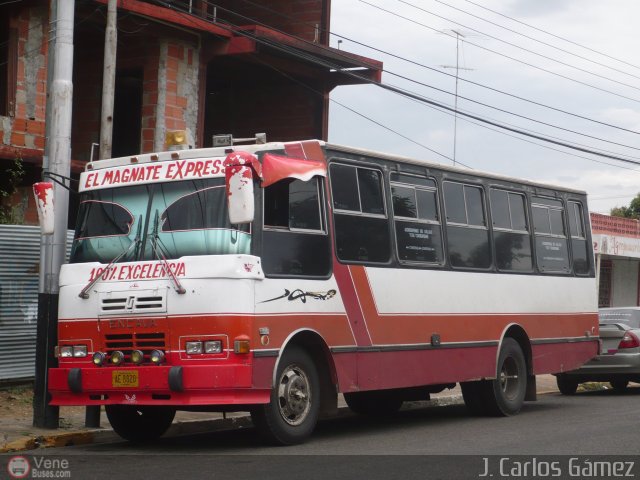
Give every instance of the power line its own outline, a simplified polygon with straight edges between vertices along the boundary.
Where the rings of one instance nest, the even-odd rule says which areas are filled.
[[[463,9],[454,6],[442,0],[432,0],[455,10],[482,21],[533,41],[546,46],[594,64],[640,80],[640,77],[611,66],[578,54],[541,40],[487,19],[469,12]],[[398,0],[404,3],[403,0]]]
[[[517,48],[526,52],[556,63],[605,80],[640,91],[640,88],[596,73],[567,63],[548,56],[494,36],[465,25],[456,21],[432,12],[421,7],[415,5],[405,0],[397,0],[400,2],[411,7],[428,14],[455,24],[474,32],[513,47]],[[639,79],[640,77],[635,77]]]
[[[515,22],[563,41],[611,59],[640,70],[640,67],[628,62],[599,51],[576,42],[552,33],[527,23],[511,17],[507,15],[491,9],[475,2],[470,0],[463,0],[469,3]]]
[[[458,97],[473,103],[521,118],[530,121],[578,135],[583,136],[600,141],[616,145],[623,147],[640,151],[640,148],[631,146],[608,140],[598,137],[556,125],[519,114],[497,107],[460,95]],[[404,80],[430,88],[446,94],[453,95],[452,93],[447,91],[413,79],[408,77],[385,70],[385,72]]]
[[[636,103],[640,103],[640,100],[617,93],[582,81],[535,65],[499,52],[469,41],[466,41],[467,44],[522,64],[530,67],[550,74],[588,87],[593,89],[619,97]],[[364,0],[359,0],[360,2],[399,18],[439,33],[443,33],[439,30],[430,26],[381,7]],[[447,35],[454,38],[456,38],[451,35]]]
[[[415,99],[453,112],[453,108],[400,88],[372,80],[368,78],[361,76],[354,72],[311,55],[305,54],[294,48],[256,36],[247,31],[239,30],[236,25],[230,24],[236,28],[226,27],[219,24],[220,27],[239,35],[245,36],[257,42],[288,54],[339,72],[357,79],[363,82],[373,84],[379,87],[406,97]],[[640,163],[617,155],[612,155],[577,146],[563,141],[557,141],[542,135],[532,134],[520,129],[507,126],[467,112],[458,111],[459,114],[493,126],[525,136],[579,151],[596,155],[625,163],[640,165]],[[221,8],[236,15],[248,18],[230,10]],[[184,16],[191,17],[188,13],[176,10]],[[328,51],[328,47],[313,44]],[[172,6],[162,2],[172,8]]]

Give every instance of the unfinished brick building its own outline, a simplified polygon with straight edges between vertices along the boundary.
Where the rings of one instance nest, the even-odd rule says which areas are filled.
[[[330,0],[191,0],[169,1],[118,0],[118,42],[112,155],[119,156],[164,149],[167,130],[188,130],[193,147],[211,147],[213,134],[230,133],[237,137],[250,137],[264,131],[272,141],[306,138],[326,139],[328,128],[328,94],[337,85],[360,83],[360,79],[335,71],[340,68],[356,69],[359,76],[379,80],[382,69],[380,62],[329,48]],[[50,15],[49,0],[25,0],[0,6],[0,178],[8,179],[7,172],[18,158],[23,161],[26,172],[20,188],[11,198],[0,200],[12,205],[15,217],[30,225],[37,222],[29,185],[40,178],[45,136],[46,94]],[[99,143],[104,41],[107,0],[76,0],[74,42],[74,79],[72,146],[72,170],[77,173],[90,158],[92,144]]]

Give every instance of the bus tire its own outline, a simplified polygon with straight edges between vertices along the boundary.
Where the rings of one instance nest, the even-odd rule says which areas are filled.
[[[483,416],[509,416],[517,414],[523,405],[527,386],[527,371],[525,358],[521,348],[517,341],[507,336],[503,341],[498,360],[496,375],[496,379],[471,382],[465,382],[461,384],[463,396],[466,405],[472,414]]]
[[[492,394],[487,394],[488,406],[488,413],[492,416],[509,416],[517,414],[523,405],[527,387],[527,369],[526,362],[523,351],[518,342],[514,339],[509,337],[504,337],[498,360],[497,371],[497,377],[493,381],[489,382],[492,388]]]
[[[133,442],[142,442],[154,440],[163,435],[171,425],[176,412],[174,408],[165,406],[110,405],[106,405],[105,408],[108,419],[113,429],[118,435],[127,440]]]
[[[560,392],[564,395],[573,395],[576,393],[579,383],[577,380],[572,378],[565,374],[558,374],[556,377],[557,386]]]
[[[269,443],[277,445],[291,445],[304,442],[314,430],[318,419],[320,407],[320,383],[318,371],[311,357],[299,347],[294,346],[286,349],[279,362],[276,374],[276,383],[271,393],[271,399],[269,404],[256,406],[251,412],[252,420],[262,437]]]
[[[345,400],[350,409],[355,413],[363,415],[378,416],[390,415],[397,412],[402,406],[403,402],[402,398],[397,394],[391,391],[369,391],[367,392],[360,392],[344,393]]]

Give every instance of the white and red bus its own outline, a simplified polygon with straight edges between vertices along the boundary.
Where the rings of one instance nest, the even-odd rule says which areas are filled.
[[[91,162],[80,176],[80,208],[70,261],[61,270],[57,365],[48,372],[53,405],[104,405],[113,430],[128,440],[158,438],[170,425],[177,410],[249,410],[259,431],[271,441],[285,445],[302,441],[312,432],[320,415],[335,409],[339,392],[356,413],[380,414],[398,410],[406,399],[420,399],[461,382],[464,399],[473,414],[510,415],[517,413],[525,400],[535,400],[535,375],[573,370],[598,353],[598,327],[593,252],[585,192],[313,141],[162,152]]]

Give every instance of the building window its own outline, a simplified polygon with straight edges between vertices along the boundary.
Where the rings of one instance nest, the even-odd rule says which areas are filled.
[[[9,15],[0,13],[0,116],[13,116],[15,107],[16,76],[17,62],[17,30],[10,28],[9,19]]]
[[[598,304],[599,308],[607,307],[611,307],[612,287],[612,260],[601,260],[600,266],[599,283],[599,287]]]

